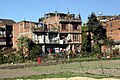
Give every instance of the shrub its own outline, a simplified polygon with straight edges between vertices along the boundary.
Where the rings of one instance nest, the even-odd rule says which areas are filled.
[[[37,61],[37,56],[42,56],[43,52],[42,53],[42,48],[40,46],[36,45],[34,45],[30,51],[29,55],[29,59],[33,61]]]
[[[115,48],[114,50],[113,48],[113,53],[112,53],[114,57],[118,56],[120,53],[119,52],[119,48]]]
[[[19,51],[15,53],[17,54],[15,60],[16,62],[20,62],[20,63],[25,61],[24,58],[24,53],[23,55],[22,51],[19,50]]]
[[[8,56],[8,63],[12,63],[13,61],[13,64],[16,60],[16,57],[14,53],[10,53]]]
[[[4,55],[3,57],[3,61],[4,65],[6,63],[8,63],[8,56]]]
[[[0,64],[4,63],[3,62],[3,55],[1,51],[0,52]]]

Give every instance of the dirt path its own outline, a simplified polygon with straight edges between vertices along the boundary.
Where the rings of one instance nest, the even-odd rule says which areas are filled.
[[[69,78],[53,78],[49,79],[51,78],[45,79],[41,79],[44,80],[118,80],[120,79],[109,78],[97,79],[85,77],[73,77]]]

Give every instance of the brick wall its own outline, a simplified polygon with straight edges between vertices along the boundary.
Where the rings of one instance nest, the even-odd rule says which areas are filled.
[[[35,23],[32,22],[22,21],[14,24],[13,25],[13,47],[17,47],[17,39],[21,36],[27,36],[27,37],[32,39],[32,35],[31,28],[34,27],[35,27]]]
[[[106,32],[107,30],[106,34],[108,38],[109,37],[114,40],[120,40],[120,35],[119,37],[120,33],[120,19],[114,19],[116,20],[112,20],[108,22],[107,21],[106,27]]]
[[[81,23],[70,23],[58,22],[61,20],[59,16],[58,17],[54,16],[53,17],[49,17],[44,19],[44,23],[48,24],[47,25],[51,24],[52,25],[48,26],[48,28],[53,27],[53,26],[57,28],[58,28],[59,25],[59,31],[62,33],[71,33],[71,40],[72,42],[70,43],[82,43],[81,40],[81,33],[80,35],[81,31]],[[76,34],[74,33],[78,33],[78,35],[79,41],[74,41],[73,38],[73,34]],[[73,25],[77,25],[78,27],[78,29],[74,30],[73,29]],[[62,24],[65,24],[66,25],[66,29],[62,29]],[[68,21],[69,21],[69,20],[68,19]]]

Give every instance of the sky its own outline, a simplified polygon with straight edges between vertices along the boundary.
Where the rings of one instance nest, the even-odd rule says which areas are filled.
[[[23,20],[34,21],[32,22],[37,22],[39,18],[44,16],[44,14],[51,12],[56,12],[54,11],[67,13],[69,11],[71,13],[73,13],[77,15],[80,13],[82,18],[82,22],[85,23],[87,20],[89,15],[93,12],[98,16],[101,11],[103,15],[116,15],[120,14],[120,0],[0,0],[0,18],[7,19],[11,19],[17,22],[19,22]]]

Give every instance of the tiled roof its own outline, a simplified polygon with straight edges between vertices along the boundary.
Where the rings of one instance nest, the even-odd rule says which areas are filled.
[[[14,21],[9,19],[0,19],[0,23],[4,25],[11,25],[17,22]]]

